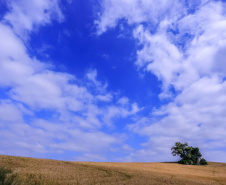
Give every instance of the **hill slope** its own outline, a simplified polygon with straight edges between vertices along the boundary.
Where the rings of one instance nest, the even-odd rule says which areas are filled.
[[[27,184],[31,185],[36,184],[44,184],[49,185],[62,184],[66,185],[73,184],[82,184],[86,185],[103,184],[117,184],[121,185],[126,184],[132,185],[133,184],[156,184],[154,185],[163,184],[186,184],[190,185],[199,184],[226,184],[226,163],[211,163],[207,166],[189,166],[172,163],[106,163],[84,162],[69,162],[53,160],[18,157],[0,155],[0,167],[4,167],[10,169],[19,176],[17,177],[19,184]]]

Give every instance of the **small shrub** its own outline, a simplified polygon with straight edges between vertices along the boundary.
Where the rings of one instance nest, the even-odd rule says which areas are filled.
[[[12,171],[8,169],[1,167],[0,168],[0,185],[18,185],[18,183],[16,183],[16,179],[17,175],[16,174],[12,174]]]
[[[200,160],[200,165],[208,165],[207,161],[203,158]]]
[[[181,164],[192,165],[193,163],[193,161],[189,159],[182,159],[177,163]]]

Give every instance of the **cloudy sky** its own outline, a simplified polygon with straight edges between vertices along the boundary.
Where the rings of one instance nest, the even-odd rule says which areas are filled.
[[[0,0],[0,154],[80,161],[172,161],[177,159],[172,156],[170,149],[176,141],[187,142],[193,146],[199,147],[204,157],[210,161],[226,161],[226,2],[217,0],[102,0]]]

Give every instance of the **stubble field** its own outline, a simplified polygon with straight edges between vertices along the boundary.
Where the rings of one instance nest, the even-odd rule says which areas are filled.
[[[181,185],[185,184],[188,185],[201,184],[205,185],[212,184],[226,184],[226,163],[211,163],[207,166],[198,166],[182,165],[175,163],[113,163],[91,162],[70,162],[53,160],[18,157],[0,155],[0,167],[11,169],[13,174],[17,174],[17,182],[21,185],[37,185],[41,184],[46,185],[99,185],[128,185],[132,185],[136,184],[143,185],[153,184],[157,185],[164,184],[176,184]]]

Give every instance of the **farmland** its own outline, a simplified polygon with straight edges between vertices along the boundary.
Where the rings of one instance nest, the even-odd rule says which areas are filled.
[[[210,163],[206,166],[186,165],[182,165],[175,163],[122,163],[100,162],[72,162],[43,159],[29,158],[0,155],[0,166],[12,170],[13,174],[17,174],[17,183],[23,185],[27,184],[31,185],[36,184],[50,185],[59,184],[70,185],[74,184],[85,185],[120,184],[118,185],[129,184],[181,184],[188,184],[186,185],[195,184],[226,184],[226,163]]]

